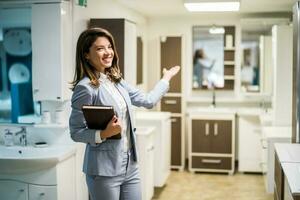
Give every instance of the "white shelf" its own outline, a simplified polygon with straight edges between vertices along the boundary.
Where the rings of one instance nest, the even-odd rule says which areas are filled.
[[[45,124],[39,123],[41,124],[34,124],[33,126],[37,128],[61,128],[65,129],[69,127],[68,126],[67,124],[54,124],[56,123]]]
[[[232,75],[225,75],[224,78],[224,80],[234,80],[236,78]]]
[[[224,51],[234,51],[235,49],[235,47],[224,47]]]
[[[224,61],[224,65],[235,65],[235,61]]]

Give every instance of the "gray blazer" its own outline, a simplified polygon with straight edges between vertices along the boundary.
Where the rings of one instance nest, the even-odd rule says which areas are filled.
[[[75,87],[71,101],[72,105],[71,104],[72,109],[70,119],[69,117],[69,122],[71,138],[76,142],[82,142],[87,144],[84,157],[83,171],[89,175],[112,176],[116,176],[121,174],[121,166],[124,154],[123,155],[124,143],[123,138],[119,140],[108,139],[99,144],[95,143],[95,130],[87,128],[83,114],[81,109],[83,105],[113,105],[113,102],[118,100],[113,99],[109,93],[100,86],[98,89],[90,85],[90,81],[86,76]],[[123,80],[119,83],[115,84],[116,87],[125,100],[129,113],[130,127],[130,136],[133,152],[133,157],[135,161],[137,161],[136,142],[132,113],[132,105],[140,107],[152,108],[169,89],[169,85],[161,79],[149,93],[144,93],[128,84]],[[117,116],[120,115],[120,111],[114,106]]]

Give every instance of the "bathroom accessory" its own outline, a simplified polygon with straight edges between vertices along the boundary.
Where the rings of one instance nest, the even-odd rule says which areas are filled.
[[[11,133],[9,129],[5,129],[4,138],[4,145],[7,146],[13,146],[14,144],[13,138],[13,134],[12,131]]]
[[[21,130],[15,133],[16,136],[20,134],[21,134],[20,141],[20,145],[23,146],[27,146],[27,134],[26,127],[21,127]]]
[[[42,123],[45,124],[49,124],[51,121],[51,116],[49,111],[45,110],[44,112],[43,110],[42,119]]]

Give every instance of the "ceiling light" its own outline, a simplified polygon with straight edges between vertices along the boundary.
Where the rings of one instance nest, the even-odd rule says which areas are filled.
[[[184,3],[184,5],[188,11],[193,12],[209,12],[234,11],[238,11],[240,6],[240,1],[238,0],[185,0]]]
[[[209,31],[210,34],[224,34],[225,33],[225,29],[222,27],[218,27],[214,26],[210,28]]]

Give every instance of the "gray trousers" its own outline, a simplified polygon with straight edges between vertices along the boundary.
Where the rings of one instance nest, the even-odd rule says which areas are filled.
[[[122,174],[118,176],[113,177],[101,176],[90,175],[86,175],[86,180],[91,200],[142,200],[141,193],[141,188],[140,177],[138,167],[136,163],[132,163],[134,162],[132,158],[131,151],[123,153],[126,154],[122,163]]]

